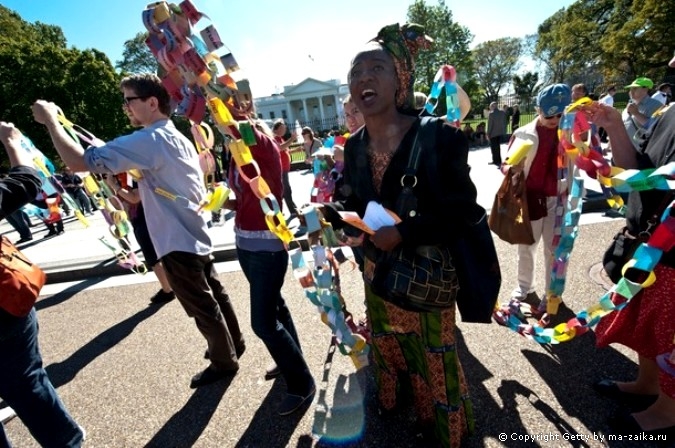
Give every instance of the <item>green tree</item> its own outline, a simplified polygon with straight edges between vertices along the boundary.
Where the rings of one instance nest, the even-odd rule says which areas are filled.
[[[128,122],[122,109],[122,98],[118,88],[120,78],[104,54],[96,50],[67,49],[67,43],[60,28],[40,23],[31,24],[22,20],[20,16],[0,5],[0,24],[3,30],[11,30],[10,34],[0,32],[0,119],[13,122],[50,158],[58,165],[59,161],[44,128],[33,120],[31,107],[35,100],[42,99],[53,101],[61,107],[68,118],[105,140],[116,136],[126,127]]]
[[[116,62],[116,68],[122,72],[131,73],[157,73],[158,69],[158,64],[154,56],[145,42],[148,37],[148,32],[139,32],[131,39],[124,42],[123,60]]]
[[[473,51],[473,59],[476,70],[476,76],[481,86],[484,90],[484,97],[487,102],[497,101],[501,90],[511,82],[514,74],[518,69],[520,65],[519,60],[521,53],[521,40],[517,38],[507,38],[509,37],[480,43]]]
[[[667,69],[667,63],[675,46],[675,35],[672,31],[673,18],[675,14],[675,2],[667,0],[578,0],[568,8],[559,10],[539,26],[535,53],[538,59],[548,65],[550,81],[561,82],[572,82],[594,78],[593,72],[599,72],[612,80],[628,81],[638,76],[647,76],[661,80]]]
[[[667,71],[667,65],[672,56],[672,52],[675,47],[675,33],[673,29],[675,18],[675,3],[671,0],[655,0],[625,1],[619,2],[624,4],[621,11],[614,11],[615,18],[611,22],[606,33],[601,36],[600,43],[602,54],[603,67],[607,75],[613,77],[623,77],[630,79],[639,76],[648,76],[655,80],[661,80]]]
[[[478,86],[474,78],[474,72],[469,45],[473,36],[467,28],[453,21],[452,11],[447,7],[444,0],[438,0],[438,5],[428,5],[424,0],[416,0],[408,8],[407,21],[424,26],[427,35],[435,39],[431,49],[420,51],[416,64],[416,79],[415,90],[427,93],[429,92],[438,69],[445,64],[452,64],[457,71],[457,80],[470,97],[478,93]],[[445,113],[445,100],[444,96],[439,100],[438,113]]]
[[[528,71],[521,76],[517,75],[513,75],[513,83],[514,91],[522,105],[524,106],[523,110],[529,110],[535,93],[540,88],[539,79],[539,74],[535,72],[530,72]]]

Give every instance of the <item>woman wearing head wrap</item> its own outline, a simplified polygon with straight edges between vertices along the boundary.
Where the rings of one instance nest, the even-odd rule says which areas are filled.
[[[371,330],[379,403],[384,410],[391,411],[397,406],[399,375],[408,375],[420,429],[425,436],[434,436],[443,447],[458,447],[463,437],[472,432],[473,420],[467,385],[456,352],[454,306],[439,312],[419,312],[409,311],[385,300],[373,292],[370,285],[378,256],[401,245],[414,248],[419,245],[444,245],[463,232],[468,223],[485,212],[476,204],[476,190],[469,176],[468,143],[463,133],[439,118],[427,123],[436,136],[434,146],[422,143],[423,152],[417,172],[417,182],[414,192],[418,202],[415,216],[402,216],[400,224],[382,227],[363,242],[366,256],[364,274],[367,311]],[[365,126],[348,138],[345,149],[344,187],[345,199],[326,206],[326,216],[338,228],[341,224],[335,210],[354,210],[362,216],[369,201],[376,201],[392,211],[401,191],[401,178],[408,164],[409,156],[421,122],[414,108],[414,57],[418,49],[429,45],[430,41],[419,25],[395,25],[384,27],[375,39],[354,58],[348,77],[351,97],[365,118]]]

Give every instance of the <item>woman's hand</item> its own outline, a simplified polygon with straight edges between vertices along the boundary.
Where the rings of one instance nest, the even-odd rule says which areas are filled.
[[[374,235],[370,238],[375,247],[379,249],[387,252],[392,250],[398,245],[402,242],[402,238],[398,230],[395,226],[385,226],[387,227],[382,227],[376,231]]]

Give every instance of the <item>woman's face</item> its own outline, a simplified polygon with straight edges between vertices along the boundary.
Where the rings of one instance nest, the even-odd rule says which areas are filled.
[[[354,58],[349,74],[349,88],[353,101],[364,117],[380,113],[388,109],[396,107],[395,98],[398,82],[395,66],[390,55],[377,45],[372,48],[361,52]]]
[[[353,100],[351,100],[344,104],[344,114],[347,128],[350,133],[353,133],[357,130],[364,125],[364,121],[363,114],[359,110]]]

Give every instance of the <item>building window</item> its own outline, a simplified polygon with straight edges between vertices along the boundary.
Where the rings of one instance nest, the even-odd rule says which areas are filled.
[[[276,112],[272,111],[270,113],[270,119],[274,120],[275,118],[275,113]]]
[[[286,110],[282,110],[282,117],[283,119],[287,119],[288,117],[287,118],[287,114]]]
[[[259,119],[263,119],[263,115],[260,113],[257,114]]]

